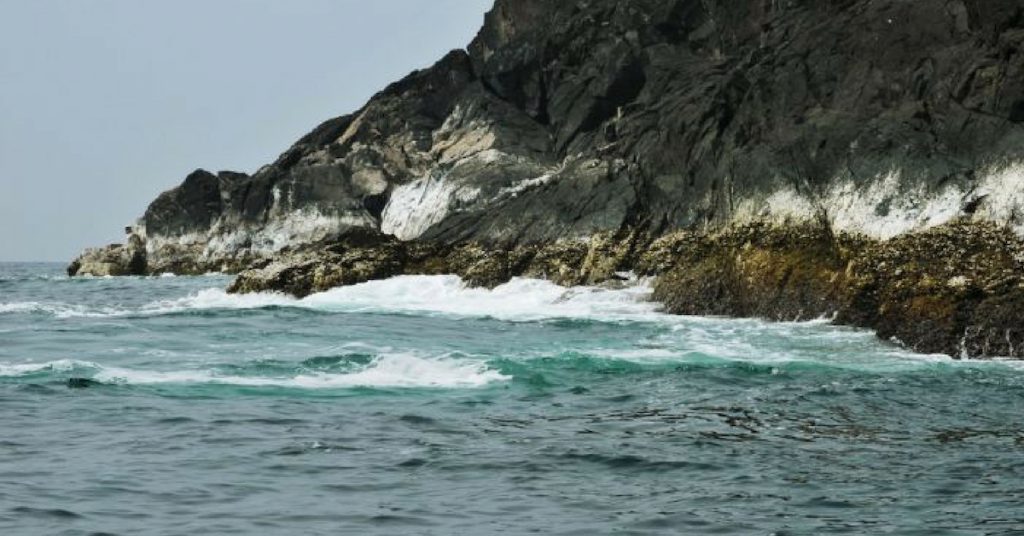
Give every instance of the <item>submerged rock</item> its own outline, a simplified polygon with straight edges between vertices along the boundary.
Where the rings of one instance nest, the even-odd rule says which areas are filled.
[[[499,248],[585,241],[596,235],[638,230],[657,236],[675,231],[719,229],[748,222],[827,221],[835,231],[882,239],[965,216],[1024,227],[1024,167],[1019,149],[1024,143],[1024,9],[1017,0],[855,0],[840,2],[784,2],[697,0],[596,0],[584,3],[555,0],[497,0],[473,43],[385,88],[356,113],[327,120],[254,175],[196,170],[150,205],[134,231],[146,243],[148,272],[238,271],[288,249],[329,241],[355,229],[377,230],[405,241],[420,240],[449,245],[472,243]]]
[[[69,378],[66,383],[69,389],[84,389],[102,385],[103,384],[99,382],[88,378],[74,377],[76,378]]]

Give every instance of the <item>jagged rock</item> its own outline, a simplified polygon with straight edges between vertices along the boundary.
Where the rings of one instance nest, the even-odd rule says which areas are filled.
[[[844,305],[846,290],[846,267],[858,249],[851,250],[849,243],[834,236],[827,227],[817,226],[781,227],[756,225],[705,235],[679,237],[670,254],[675,265],[659,279],[655,289],[655,299],[664,303],[666,311],[678,314],[704,314],[758,317],[776,320],[807,320],[833,314]]]
[[[468,51],[458,51],[386,88],[355,113],[326,121],[255,175],[198,171],[151,204],[136,231],[146,242],[151,271],[237,270],[286,248],[329,240],[354,228],[380,229],[403,240],[419,239],[448,244],[470,242],[503,247],[579,240],[639,228],[654,235],[755,221],[815,220],[823,215],[837,231],[885,238],[961,214],[1024,226],[1024,199],[1009,194],[1024,187],[1024,169],[1013,167],[1024,138],[1024,11],[1018,0],[853,0],[841,2],[782,2],[702,0],[498,0]]]
[[[886,241],[831,234],[827,228],[740,228],[709,235],[687,236],[671,254],[676,264],[657,281],[654,298],[664,303],[667,311],[680,314],[751,316],[779,320],[794,320],[833,316],[836,323],[875,329],[881,338],[893,339],[917,351],[965,357],[991,356],[1024,357],[1024,323],[1019,314],[1024,298],[1024,242],[1008,228],[989,224],[960,221]]]
[[[142,275],[146,273],[147,267],[145,246],[137,236],[131,235],[126,244],[112,244],[105,247],[88,249],[72,262],[67,269],[68,275],[73,277],[79,275],[110,276]]]
[[[119,248],[88,252],[68,269],[73,273],[241,272],[233,291],[281,290],[300,295],[337,285],[404,273],[457,273],[474,285],[493,286],[519,275],[548,278],[562,284],[594,284],[616,279],[622,270],[660,277],[656,293],[670,311],[793,319],[836,313],[842,322],[869,327],[921,350],[980,355],[1021,352],[1019,324],[1008,311],[1018,302],[1020,266],[1006,256],[1017,244],[999,237],[1024,234],[1024,6],[1017,0],[869,0],[764,2],[760,0],[497,0],[472,44],[382,90],[356,113],[327,120],[254,175],[197,171],[155,201],[131,232],[132,251],[145,250],[141,269],[136,255]],[[361,231],[374,239],[358,245],[345,238]],[[958,259],[947,270],[938,263],[945,256]]]
[[[876,329],[881,337],[897,339],[915,350],[960,356],[995,355],[1009,357],[1024,357],[1024,320],[1012,313],[1020,303],[1021,288],[1024,284],[1024,242],[1009,229],[995,225],[958,221],[929,230],[900,237],[868,248],[853,263],[850,270],[857,275],[851,281],[851,308],[839,311],[837,321]]]

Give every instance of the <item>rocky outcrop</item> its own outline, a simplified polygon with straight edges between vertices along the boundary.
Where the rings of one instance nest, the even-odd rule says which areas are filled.
[[[457,274],[470,286],[495,287],[519,276],[546,279],[565,286],[605,283],[625,278],[620,273],[633,265],[640,237],[634,234],[623,237],[607,234],[598,234],[587,240],[563,240],[542,245],[523,245],[506,248],[497,248],[473,242],[454,244],[424,241],[401,241],[391,236],[364,231],[353,231],[338,239],[327,243],[301,247],[281,252],[274,260],[262,262],[240,273],[228,291],[239,293],[281,291],[301,297],[335,287],[408,274],[428,275]]]
[[[110,276],[144,275],[148,271],[145,246],[140,238],[136,235],[130,235],[126,244],[113,244],[100,248],[91,248],[86,250],[66,268],[69,276],[84,275],[91,275],[103,277]]]
[[[666,311],[681,314],[712,314],[759,317],[775,320],[808,320],[827,316],[840,324],[875,329],[881,338],[894,340],[917,351],[965,357],[992,356],[1024,358],[1024,321],[1017,315],[1024,297],[1024,241],[1009,228],[961,220],[884,241],[834,233],[826,226],[780,227],[753,226],[707,234],[681,233],[662,238],[657,248],[668,249],[674,262],[657,281],[654,298],[665,304]]]
[[[455,272],[478,284],[492,284],[512,274],[541,274],[567,284],[607,280],[626,267],[664,275],[658,294],[672,311],[786,318],[833,313],[916,346],[914,334],[890,319],[911,317],[930,327],[922,299],[931,276],[974,280],[991,275],[981,265],[957,264],[954,276],[901,249],[946,242],[929,231],[954,222],[973,230],[955,246],[999,256],[994,233],[1024,234],[1024,5],[1018,0],[869,0],[767,2],[760,0],[498,0],[472,44],[384,89],[357,112],[327,121],[255,174],[193,172],[181,186],[158,197],[133,229],[130,240],[145,247],[145,272],[243,271],[235,290],[284,289],[296,294],[398,273]],[[970,356],[1004,350],[993,334],[1008,327],[1002,312],[1014,298],[993,290],[948,324],[920,329],[945,333],[943,344],[917,346],[948,351],[954,338]],[[884,256],[888,264],[922,261],[913,284],[895,271],[874,273],[864,267]],[[107,270],[92,252],[71,267],[76,274]],[[989,335],[960,337],[963,326]],[[105,259],[126,258],[121,249],[111,249]],[[931,296],[937,300],[961,300],[956,293]]]
[[[671,314],[757,317],[784,322],[830,318],[836,323],[874,329],[880,336],[919,351],[965,357],[994,356],[1024,358],[1024,324],[1018,316],[1024,301],[1024,239],[1005,226],[960,220],[886,241],[835,232],[824,222],[795,225],[752,224],[708,231],[679,231],[654,239],[648,234],[598,234],[585,241],[558,241],[542,246],[489,247],[476,243],[453,245],[402,240],[360,232],[328,244],[286,252],[270,263],[241,272],[231,287],[232,292],[284,291],[299,297],[341,286],[406,274],[458,274],[468,285],[494,287],[517,277],[545,278],[566,286],[613,284],[632,275],[655,278],[654,298]]]

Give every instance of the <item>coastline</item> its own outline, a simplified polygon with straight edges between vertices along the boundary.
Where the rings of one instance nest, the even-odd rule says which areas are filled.
[[[329,253],[319,249],[291,254],[261,267],[242,271],[229,289],[234,292],[284,291],[300,296],[334,287],[399,275],[458,275],[470,286],[493,287],[519,276],[546,279],[563,286],[615,284],[625,271],[656,279],[653,298],[667,313],[757,318],[775,321],[796,321],[830,317],[836,324],[875,330],[879,337],[923,353],[943,353],[958,358],[1024,358],[1024,334],[1017,312],[1024,308],[1024,241],[1006,226],[960,220],[882,241],[833,231],[827,226],[812,224],[782,225],[752,224],[708,232],[678,231],[652,240],[642,232],[597,235],[589,240],[510,248],[488,248],[473,244],[452,247],[394,242],[372,248],[335,244]]]
[[[612,284],[626,271],[657,278],[655,298],[668,312],[791,320],[827,316],[839,324],[869,328],[912,349],[961,357],[1024,357],[1024,323],[1014,313],[1024,305],[1024,98],[1024,15],[1015,0],[963,1],[796,3],[600,0],[579,4],[547,0],[497,0],[473,42],[388,86],[353,113],[326,120],[256,173],[194,171],[178,186],[158,196],[127,231],[126,243],[88,251],[71,264],[68,274],[237,273],[232,292],[280,291],[298,295],[404,274],[457,274],[471,286],[494,286],[517,275],[546,279],[561,285]]]
[[[653,238],[651,233],[636,230],[595,235],[591,239],[497,248],[475,243],[449,245],[420,241],[405,241],[371,231],[352,232],[339,239],[294,248],[253,261],[245,268],[237,257],[140,269],[137,252],[146,250],[140,241],[86,255],[68,269],[77,273],[101,265],[100,275],[230,272],[238,274],[228,291],[235,293],[282,292],[301,297],[338,287],[403,275],[458,275],[468,286],[493,288],[517,276],[544,279],[563,286],[620,284],[625,272],[655,279],[653,298],[667,313],[758,318],[776,321],[798,321],[827,317],[837,324],[875,330],[879,337],[923,353],[942,353],[958,358],[1024,358],[1024,334],[1016,314],[1024,305],[1024,241],[1008,226],[962,219],[883,240],[847,233],[835,233],[828,225],[808,222],[791,224],[744,224],[711,231],[678,231]]]

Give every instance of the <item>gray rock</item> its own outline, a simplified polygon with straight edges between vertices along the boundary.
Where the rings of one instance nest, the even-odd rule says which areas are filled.
[[[254,175],[197,171],[153,202],[132,231],[128,246],[86,251],[68,270],[73,274],[245,271],[233,287],[238,291],[277,289],[300,295],[326,287],[403,273],[460,273],[476,284],[492,286],[516,274],[548,277],[567,284],[604,282],[625,266],[653,275],[674,270],[680,255],[694,255],[698,271],[678,271],[672,298],[681,312],[710,312],[701,303],[722,295],[721,312],[783,318],[835,310],[844,296],[833,294],[845,257],[816,249],[818,238],[765,247],[751,265],[735,265],[734,245],[690,239],[688,235],[736,229],[790,229],[780,236],[799,236],[804,227],[877,244],[953,222],[997,225],[1024,235],[1024,4],[1019,0],[587,0],[497,0],[472,44],[385,88],[357,112],[326,121]],[[962,321],[943,326],[943,337],[918,346],[947,350],[958,335],[970,352],[995,352],[1005,338],[1018,354],[1017,295],[998,290],[972,306],[976,332],[960,333]],[[849,321],[910,339],[932,329],[912,319],[928,284],[892,302],[908,312],[896,319],[861,315]],[[739,277],[746,272],[768,274],[771,285],[746,293]],[[972,273],[943,274],[944,281],[971,280]],[[371,241],[353,247],[348,238],[361,233]],[[722,268],[738,278],[731,283],[719,281]],[[903,289],[897,273],[884,284]],[[872,311],[869,303],[848,311]],[[678,233],[680,240],[655,240]]]
[[[1000,194],[1013,187],[985,177],[1019,159],[1024,137],[1024,9],[1018,0],[956,0],[805,2],[662,0],[593,0],[585,3],[554,0],[498,0],[468,51],[458,51],[386,88],[356,113],[328,120],[255,175],[197,171],[152,203],[136,229],[147,245],[149,271],[239,270],[286,247],[329,240],[355,228],[379,229],[405,240],[420,238],[449,243],[536,244],[641,226],[656,233],[746,221],[827,218],[841,231],[894,235],[934,220],[929,210],[952,217],[967,212],[1020,224],[1017,203]],[[928,205],[937,198],[954,207]]]
[[[111,276],[144,275],[147,270],[147,265],[145,245],[137,235],[130,235],[126,244],[112,244],[105,247],[87,249],[67,267],[67,274],[72,277],[80,275]]]

